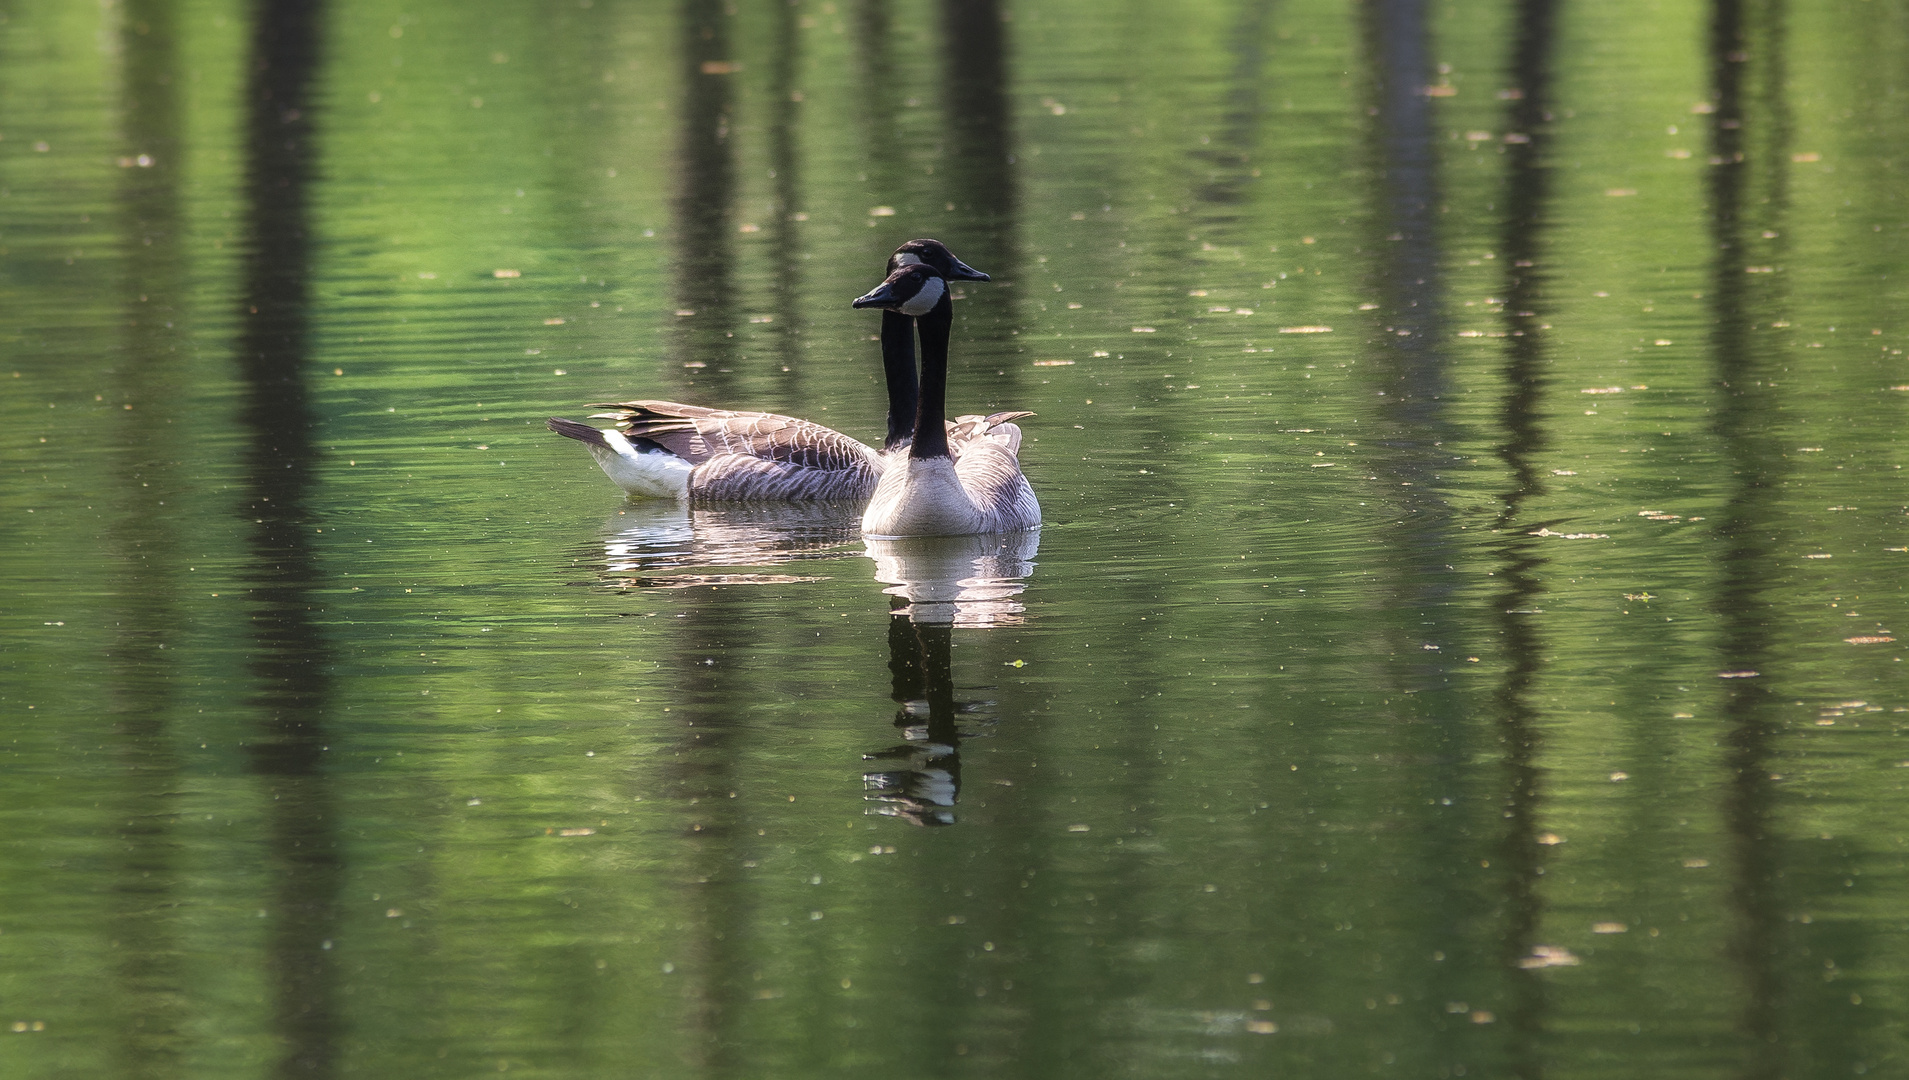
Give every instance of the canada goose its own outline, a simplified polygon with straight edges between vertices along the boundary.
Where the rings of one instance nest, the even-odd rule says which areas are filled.
[[[945,415],[948,345],[952,314],[947,282],[930,264],[914,263],[895,269],[879,287],[852,302],[856,308],[876,307],[916,318],[921,339],[921,380],[914,434],[904,457],[898,453],[887,461],[862,521],[866,537],[951,536],[1023,530],[1037,526],[1041,520],[1038,503],[1018,464],[1021,430],[1011,421],[1032,414],[1017,412],[958,419],[964,438],[951,441]]]
[[[614,421],[608,429],[552,416],[546,423],[550,431],[584,443],[604,472],[629,495],[707,502],[739,501],[866,500],[874,491],[883,467],[883,454],[912,436],[918,391],[911,319],[897,316],[883,321],[882,352],[889,399],[888,432],[882,452],[822,425],[778,414],[724,410],[665,401],[647,400],[591,405],[604,411],[589,417]],[[989,281],[989,276],[961,262],[941,241],[923,238],[906,242],[890,257],[889,266],[926,265],[945,279]],[[957,440],[971,430],[957,422]]]
[[[883,309],[881,340],[889,402],[887,431],[883,446],[885,453],[903,445],[912,437],[919,390],[916,368],[914,319],[897,311]],[[925,263],[940,273],[945,281],[966,280],[990,281],[989,275],[975,270],[962,262],[939,240],[924,238],[905,242],[891,254],[884,271],[884,277],[906,266]]]

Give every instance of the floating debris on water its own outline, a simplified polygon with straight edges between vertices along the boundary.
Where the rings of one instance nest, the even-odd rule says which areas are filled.
[[[1518,961],[1518,966],[1523,969],[1537,969],[1553,967],[1577,966],[1581,963],[1580,959],[1562,946],[1537,945],[1532,948],[1531,953]]]

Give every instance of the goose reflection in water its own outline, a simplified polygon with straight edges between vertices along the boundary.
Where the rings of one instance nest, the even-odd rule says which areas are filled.
[[[761,567],[790,562],[851,558],[855,552],[846,546],[859,537],[860,503],[818,503],[692,508],[680,503],[632,503],[607,521],[602,553],[606,583],[618,587],[684,588],[699,585],[773,583],[816,579],[785,574],[669,572],[722,567]]]
[[[1039,541],[1039,530],[951,537],[865,539],[866,554],[876,562],[876,579],[888,587],[883,592],[906,602],[896,611],[914,622],[942,622],[969,629],[1024,623],[1026,607],[1017,599],[1033,569]]]
[[[900,706],[893,720],[904,741],[901,745],[864,755],[865,762],[878,763],[862,777],[875,812],[925,826],[953,825],[961,781],[960,744],[964,739],[984,735],[995,722],[991,701],[956,701],[951,649],[954,628],[983,628],[1024,622],[1025,608],[1018,598],[1033,567],[1039,533],[1035,531],[977,536],[864,541],[891,603],[888,639],[893,698]]]

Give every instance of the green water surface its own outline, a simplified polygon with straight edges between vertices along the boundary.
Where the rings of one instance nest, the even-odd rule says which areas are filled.
[[[1803,1078],[1909,1074],[1909,690],[1898,631],[1908,630],[1909,8],[1899,0],[1094,2],[1082,0],[555,0],[509,4],[408,0],[0,0],[0,1075],[11,1077],[1523,1077]],[[883,431],[875,315],[849,309],[900,241],[929,235],[994,277],[956,304],[951,410],[1034,409],[1021,456],[1047,514],[1037,535],[865,545],[852,507],[694,509],[625,501],[580,448],[542,427],[595,401],[658,398],[797,414],[872,440]]]

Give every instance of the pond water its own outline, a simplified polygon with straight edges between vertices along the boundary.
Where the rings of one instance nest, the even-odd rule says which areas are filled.
[[[533,5],[10,0],[0,8],[0,1065],[6,1077],[480,1076],[618,1077],[1845,1076],[1909,1070],[1909,815],[1905,803],[1909,197],[1909,22],[1900,3],[1247,1],[1109,7],[1080,0],[565,0]],[[899,241],[927,234],[994,276],[957,303],[950,407],[1033,409],[1022,458],[1047,513],[1037,534],[864,544],[853,506],[696,508],[629,501],[543,419],[635,397],[773,410],[880,437],[876,316],[848,309]]]

